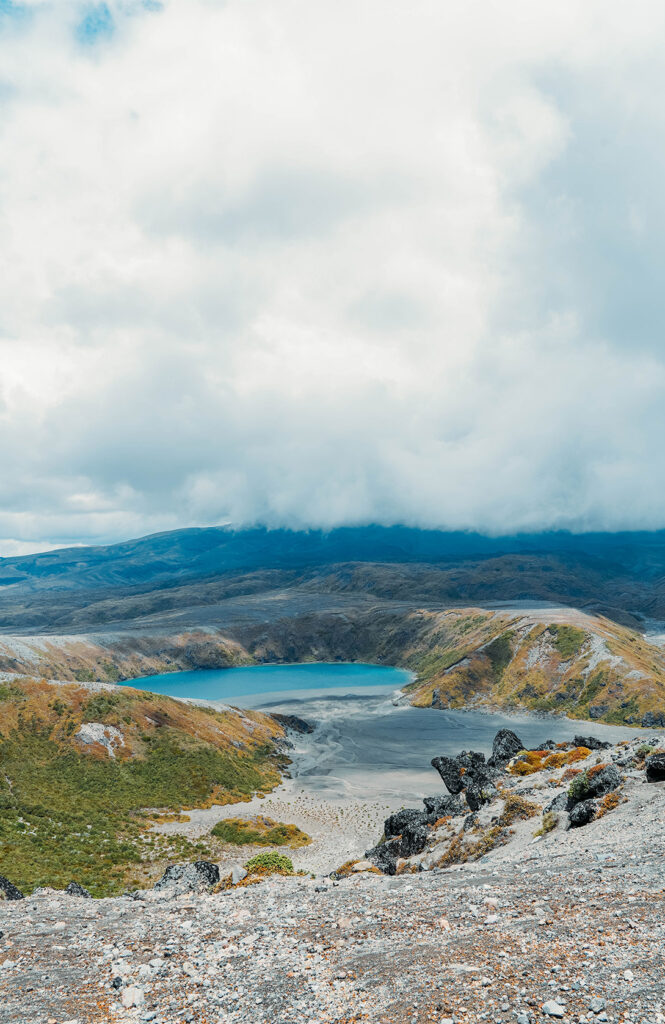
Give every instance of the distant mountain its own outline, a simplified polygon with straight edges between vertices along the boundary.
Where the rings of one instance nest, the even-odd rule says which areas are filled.
[[[296,568],[346,562],[393,563],[435,563],[485,559],[504,554],[558,554],[599,561],[629,571],[641,571],[649,575],[665,573],[665,532],[571,534],[566,531],[493,537],[473,533],[424,530],[400,526],[388,527],[375,526],[338,528],[328,532],[256,529],[238,530],[222,527],[184,529],[156,534],[113,545],[65,548],[20,557],[0,558],[0,586],[19,583],[70,588],[127,585],[171,578],[200,577],[212,574],[268,568]]]
[[[642,617],[665,617],[665,532],[575,535],[563,532],[497,537],[396,527],[366,526],[304,532],[258,528],[238,531],[228,527],[171,531],[108,546],[68,548],[26,556],[0,559],[0,629],[6,632],[98,629],[113,622],[126,624],[161,612],[178,613],[184,624],[188,608],[198,609],[191,622],[201,622],[201,608],[214,605],[217,613],[231,599],[286,590],[321,594],[359,595],[393,601],[424,601],[450,605],[497,601],[544,600],[583,607],[635,624]]]

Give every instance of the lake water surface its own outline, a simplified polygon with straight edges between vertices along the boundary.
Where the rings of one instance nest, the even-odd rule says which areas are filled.
[[[548,738],[562,741],[582,732],[613,740],[636,735],[636,730],[560,719],[413,708],[399,700],[399,691],[411,678],[407,671],[378,665],[336,664],[275,665],[231,669],[174,673],[143,678],[124,684],[166,695],[298,715],[316,726],[312,735],[294,736],[293,773],[304,791],[331,799],[345,798],[411,801],[443,791],[440,778],[430,765],[432,757],[471,749],[490,753],[494,735],[502,726],[514,729],[527,747],[534,747]]]

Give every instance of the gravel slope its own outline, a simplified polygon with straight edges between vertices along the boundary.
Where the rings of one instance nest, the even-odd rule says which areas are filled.
[[[14,903],[0,902],[0,1023],[5,1024],[95,1024],[105,1022],[303,1024],[484,1021],[524,1024],[550,1020],[661,1024],[665,1019],[665,783],[648,783],[635,772],[624,785],[625,800],[612,812],[582,828],[553,832],[536,841],[521,834],[519,841],[496,849],[475,864],[394,877],[365,873],[340,880],[283,877],[213,895],[170,897],[150,891],[137,899],[87,900],[48,892]]]

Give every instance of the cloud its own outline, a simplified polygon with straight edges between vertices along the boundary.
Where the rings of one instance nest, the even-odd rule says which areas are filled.
[[[653,1],[527,4],[400,2],[393,0],[281,0],[169,0],[162,4],[116,0],[98,3],[0,3],[0,470],[0,535],[11,539],[2,546],[110,539],[182,525],[223,521],[314,526],[375,521],[504,532],[551,527],[615,529],[665,527],[664,294],[658,274],[664,255],[662,45],[665,11]]]

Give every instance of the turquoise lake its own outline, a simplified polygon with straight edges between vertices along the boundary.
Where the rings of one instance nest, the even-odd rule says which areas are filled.
[[[144,677],[123,684],[174,697],[216,701],[232,701],[243,706],[255,707],[266,702],[271,694],[283,699],[289,694],[301,694],[306,691],[367,692],[368,687],[378,689],[384,692],[399,689],[410,681],[412,673],[398,668],[354,663],[308,663],[304,664],[268,665],[223,669],[176,672]]]
[[[454,710],[443,711],[412,707],[399,698],[398,691],[411,679],[410,673],[400,669],[364,664],[320,664],[270,665],[232,669],[179,672],[135,679],[126,685],[178,698],[202,700],[299,716],[313,725],[313,733],[293,736],[293,771],[302,789],[317,797],[396,798],[405,803],[442,791],[440,778],[430,765],[431,757],[471,749],[490,753],[494,734],[502,727],[514,728],[526,746],[535,746],[547,738],[565,740],[585,731],[610,740],[635,735],[633,730],[583,722]]]

